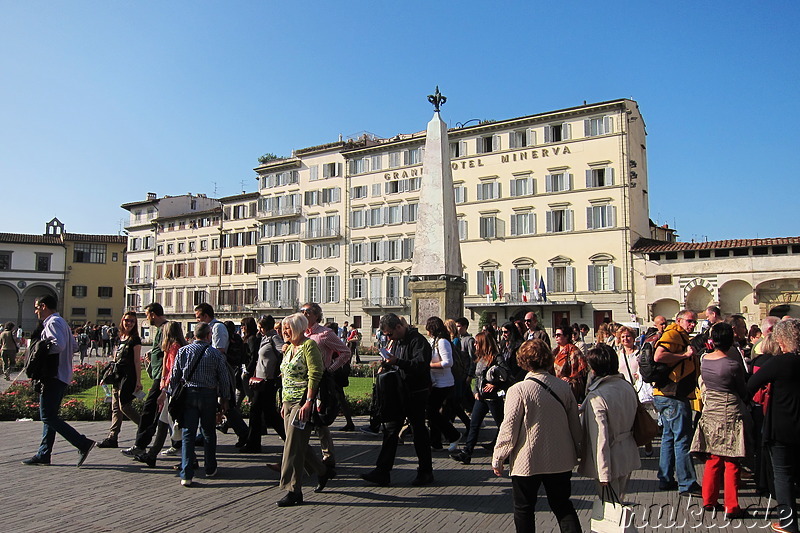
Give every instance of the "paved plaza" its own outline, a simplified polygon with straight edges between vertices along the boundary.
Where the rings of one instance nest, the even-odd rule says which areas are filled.
[[[450,532],[513,531],[510,479],[494,477],[490,467],[490,452],[478,446],[472,465],[464,466],[450,459],[445,452],[434,452],[435,485],[412,488],[416,465],[411,443],[400,446],[390,488],[370,486],[358,477],[373,467],[381,440],[362,433],[335,431],[338,475],[322,494],[314,494],[312,480],[308,479],[303,506],[279,509],[274,504],[283,494],[278,486],[279,476],[264,465],[278,461],[283,445],[274,433],[264,437],[264,454],[240,454],[234,446],[235,434],[219,435],[219,476],[204,480],[201,468],[191,488],[183,488],[172,466],[180,460],[172,457],[158,462],[156,469],[145,468],[114,449],[94,449],[81,470],[74,467],[79,454],[58,436],[51,466],[25,466],[19,463],[34,454],[41,434],[41,422],[0,422],[1,475],[5,485],[0,501],[3,512],[2,530],[8,532],[110,532],[141,533],[171,531],[214,532],[218,531],[389,532]],[[721,517],[702,513],[699,498],[680,498],[676,492],[658,492],[655,474],[658,448],[653,458],[642,457],[643,468],[634,473],[627,499],[636,504],[634,524],[644,531],[706,530],[717,531],[762,531],[770,527],[763,514],[769,502],[754,495],[751,483],[742,490],[742,506],[758,513],[759,519],[728,523]],[[589,531],[590,511],[596,496],[593,481],[576,476],[573,480],[573,499],[585,530]],[[537,507],[537,531],[549,532],[557,529],[542,492]],[[75,428],[97,441],[105,436],[109,422],[75,422]],[[131,422],[124,422],[119,445],[130,446],[135,432]],[[358,416],[355,423],[365,425],[367,418]],[[344,424],[337,419],[334,429]]]

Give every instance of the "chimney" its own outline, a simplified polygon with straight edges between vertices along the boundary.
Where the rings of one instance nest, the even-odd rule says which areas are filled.
[[[156,193],[152,192],[148,192],[147,195],[147,199],[148,201],[152,200],[155,200],[157,196]]]

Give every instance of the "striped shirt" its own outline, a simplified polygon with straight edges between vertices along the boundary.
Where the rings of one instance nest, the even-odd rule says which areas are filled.
[[[316,324],[306,331],[306,337],[314,340],[317,344],[321,353],[325,369],[332,372],[345,365],[351,358],[351,351],[338,335],[331,329],[320,324]],[[332,357],[334,353],[338,354],[337,358]]]
[[[170,387],[173,391],[179,382],[190,373],[198,357],[202,357],[196,367],[189,380],[186,380],[186,385],[190,387],[210,388],[217,389],[219,396],[224,399],[230,398],[232,388],[230,374],[224,355],[207,342],[196,340],[191,344],[181,347],[178,351],[170,378]]]

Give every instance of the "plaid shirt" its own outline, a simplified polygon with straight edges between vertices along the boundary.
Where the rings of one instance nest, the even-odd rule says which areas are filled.
[[[351,358],[351,351],[338,335],[331,329],[320,324],[316,324],[306,331],[306,337],[314,340],[317,344],[321,352],[325,369],[332,372],[345,365]],[[334,352],[339,355],[334,359],[333,356]]]
[[[230,373],[225,356],[207,342],[196,340],[191,344],[181,347],[177,354],[170,378],[170,387],[173,391],[176,384],[190,372],[198,357],[203,356],[192,374],[190,380],[186,380],[186,385],[190,387],[212,388],[217,390],[220,397],[224,399],[230,398],[232,389]]]

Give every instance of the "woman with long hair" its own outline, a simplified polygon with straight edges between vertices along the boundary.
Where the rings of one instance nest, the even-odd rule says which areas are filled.
[[[556,328],[554,335],[557,346],[553,349],[555,376],[569,383],[578,403],[582,402],[585,395],[585,391],[588,373],[588,369],[585,360],[579,350],[572,342],[572,331],[570,326],[565,325]]]
[[[491,412],[495,425],[499,428],[503,421],[503,398],[497,394],[502,390],[500,386],[487,382],[487,370],[496,363],[499,356],[499,350],[492,334],[482,331],[475,336],[475,353],[477,360],[472,390],[475,400],[471,414],[469,430],[464,447],[450,455],[453,459],[464,464],[470,464],[473,451],[477,441],[481,425],[487,413]]]
[[[119,326],[120,341],[115,350],[116,375],[118,382],[112,386],[112,423],[107,437],[96,446],[100,448],[118,448],[118,436],[122,426],[123,414],[138,426],[140,419],[139,414],[132,405],[136,393],[142,390],[141,373],[141,341],[138,331],[138,322],[135,312],[127,312],[123,316]]]
[[[448,329],[439,317],[430,317],[426,323],[426,330],[431,340],[433,350],[431,355],[430,370],[432,386],[428,401],[427,410],[430,432],[431,448],[436,449],[442,449],[442,435],[446,438],[450,444],[457,443],[461,436],[447,417],[443,415],[442,408],[445,401],[454,393],[454,378],[451,370],[453,363],[453,347]]]
[[[724,481],[725,516],[729,519],[751,517],[747,511],[739,507],[738,496],[741,462],[747,455],[746,450],[749,446],[748,435],[751,429],[751,418],[744,402],[747,397],[746,388],[746,371],[739,351],[728,354],[734,342],[734,331],[729,323],[718,323],[711,326],[710,337],[715,351],[704,355],[701,365],[701,375],[704,383],[703,398],[703,410],[692,442],[691,451],[708,454],[703,481],[702,492],[704,510],[710,511],[720,510],[718,503],[719,493]]]
[[[164,325],[163,335],[161,347],[164,355],[162,365],[161,388],[161,395],[158,401],[161,410],[153,442],[148,452],[135,456],[134,459],[140,462],[145,463],[150,467],[155,467],[156,459],[164,444],[168,432],[173,426],[173,422],[168,412],[168,398],[167,393],[170,383],[170,378],[178,350],[187,343],[179,321],[171,321]],[[173,430],[173,443],[180,442],[181,436],[179,432]]]

